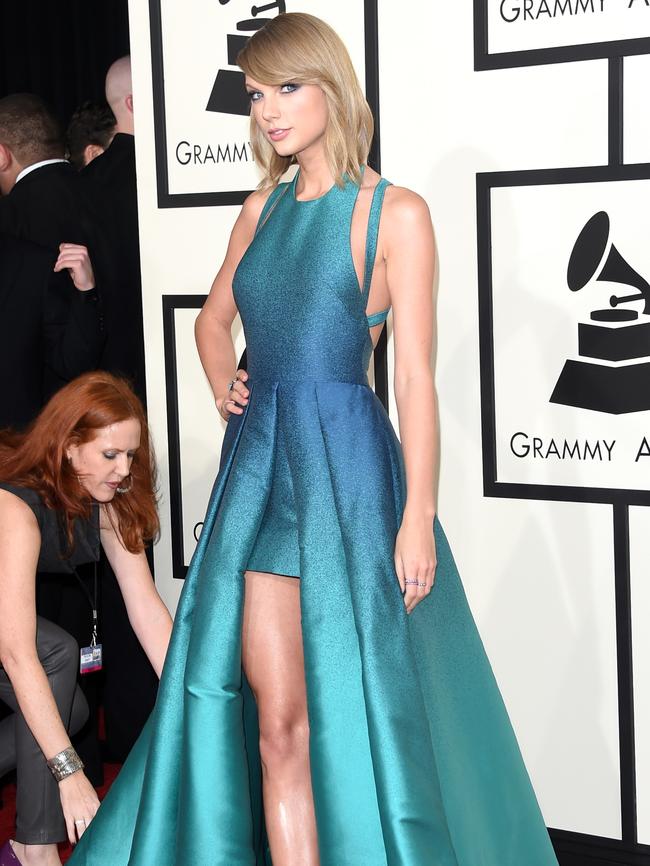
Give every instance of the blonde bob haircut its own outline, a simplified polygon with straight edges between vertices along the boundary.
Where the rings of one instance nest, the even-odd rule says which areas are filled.
[[[289,83],[318,85],[325,94],[329,111],[329,120],[325,136],[325,148],[330,169],[337,185],[343,187],[345,174],[358,185],[361,181],[361,166],[366,163],[374,131],[373,117],[358,80],[348,52],[342,40],[328,24],[313,15],[297,12],[279,14],[253,35],[238,55],[237,62],[244,72],[260,84],[275,86]],[[279,156],[255,121],[251,111],[251,144],[255,158],[264,175],[259,188],[275,187],[290,165],[296,161],[294,156]]]

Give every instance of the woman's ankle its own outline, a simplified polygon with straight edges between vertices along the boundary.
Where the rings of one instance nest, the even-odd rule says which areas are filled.
[[[22,843],[12,840],[11,845],[22,866],[61,866],[61,862],[58,852],[58,847],[55,843],[49,844],[28,844]]]

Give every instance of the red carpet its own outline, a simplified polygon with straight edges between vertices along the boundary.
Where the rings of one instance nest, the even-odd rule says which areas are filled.
[[[15,783],[4,785],[1,792],[2,800],[2,807],[0,811],[0,846],[8,838],[13,838],[15,830]],[[101,788],[97,789],[100,800],[102,800],[119,771],[121,764],[104,764],[105,783]],[[61,858],[65,864],[72,850],[68,842],[59,846]]]

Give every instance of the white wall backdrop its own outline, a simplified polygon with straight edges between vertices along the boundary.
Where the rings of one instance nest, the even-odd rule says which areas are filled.
[[[647,88],[650,77],[650,55],[640,55],[633,57],[627,58],[625,62],[625,115],[626,119],[625,132],[625,162],[650,162],[650,111],[648,105],[648,93]]]
[[[614,580],[611,506],[484,498],[482,481],[477,288],[476,172],[607,164],[607,60],[483,72],[474,72],[472,4],[422,0],[379,0],[382,170],[386,178],[422,193],[431,208],[440,255],[438,382],[442,433],[442,465],[439,509],[549,826],[617,839],[621,837]],[[160,464],[162,538],[156,550],[157,582],[168,604],[174,608],[183,582],[172,578],[164,355],[161,295],[205,294],[222,259],[237,207],[162,209],[157,207],[148,4],[130,3],[150,415]],[[177,312],[177,351],[184,360],[180,422],[183,447],[189,450],[185,507],[200,520],[217,464],[223,426],[194,356],[192,321],[196,311]],[[632,108],[625,154],[628,161],[650,159],[647,95],[649,57],[626,60],[626,100]],[[647,619],[647,551],[635,554],[634,589],[638,635]],[[650,730],[650,676],[637,677],[637,714]],[[639,806],[647,805],[642,832],[650,844],[650,771],[639,772]],[[330,0],[334,18],[351,8],[349,0]],[[644,509],[633,519],[633,533],[648,531]],[[639,755],[650,755],[647,734],[639,732]],[[635,645],[641,670],[650,647]],[[234,327],[241,347],[240,327]]]

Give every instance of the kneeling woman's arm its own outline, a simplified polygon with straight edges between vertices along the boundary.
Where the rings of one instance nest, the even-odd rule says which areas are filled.
[[[126,607],[130,623],[156,674],[160,677],[172,628],[172,621],[169,613],[155,587],[145,553],[132,553],[127,550],[119,536],[115,521],[110,518],[110,504],[101,507],[100,525],[102,545],[117,579]]]
[[[41,543],[40,531],[34,514],[27,505],[12,494],[0,490],[0,661],[13,687],[22,715],[47,760],[72,746],[58,710],[48,679],[38,657],[36,642],[35,578]],[[75,820],[81,821],[81,827],[90,823],[99,805],[94,788],[79,769],[59,782],[60,795],[70,841],[75,842],[75,834],[81,835],[81,828],[75,826]],[[74,689],[74,680],[71,684],[71,694]]]

